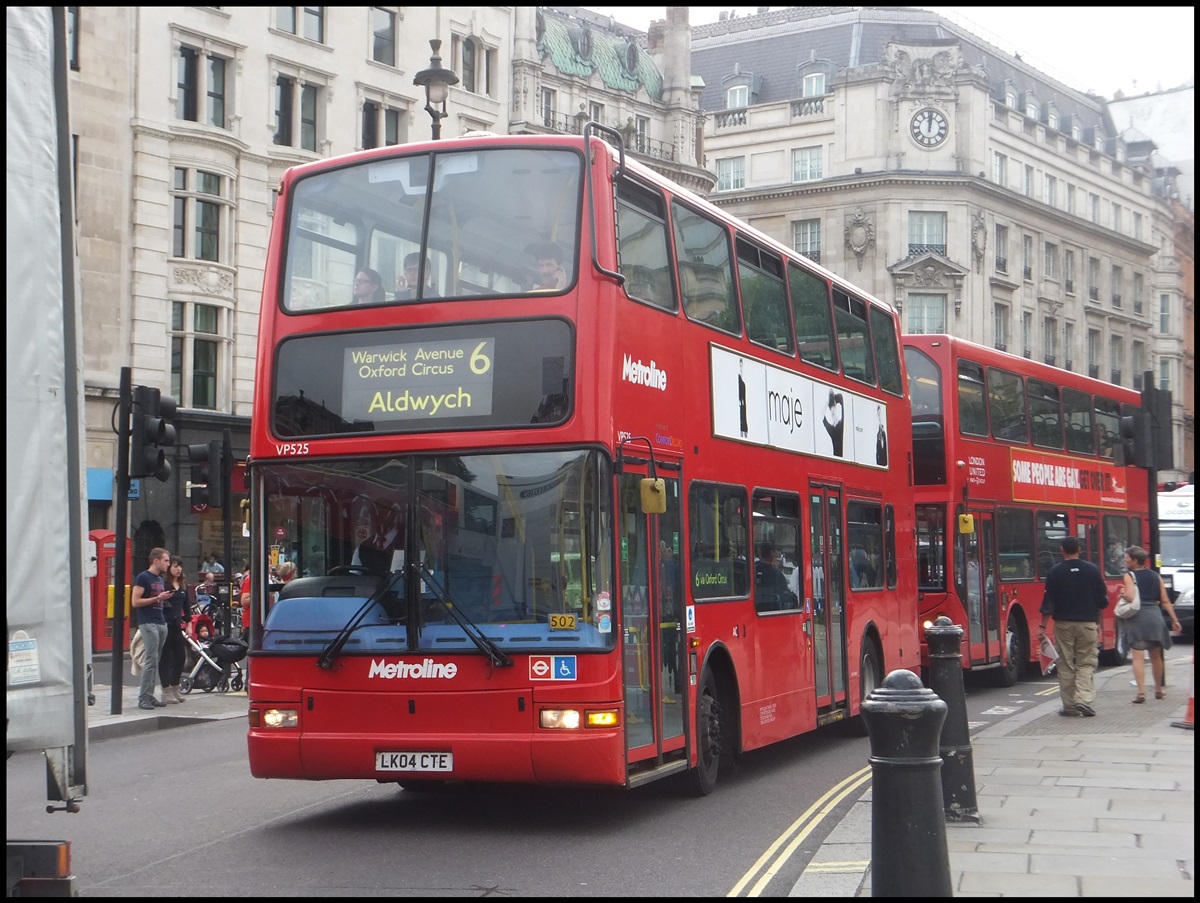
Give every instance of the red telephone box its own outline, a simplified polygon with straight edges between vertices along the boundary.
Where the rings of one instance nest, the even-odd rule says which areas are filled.
[[[114,590],[116,545],[114,530],[91,530],[88,535],[95,544],[97,557],[96,573],[91,579],[90,595],[91,603],[92,652],[113,652],[113,605],[116,594]],[[125,608],[124,635],[121,648],[128,649],[130,630],[129,585],[125,589]],[[131,566],[132,559],[130,545],[126,543],[126,579],[131,584],[134,575]]]

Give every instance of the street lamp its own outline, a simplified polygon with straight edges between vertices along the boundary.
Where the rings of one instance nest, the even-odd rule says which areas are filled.
[[[443,67],[440,53],[441,39],[431,39],[429,43],[432,51],[429,68],[418,72],[414,77],[414,84],[424,87],[426,96],[425,110],[430,115],[432,122],[432,138],[437,141],[441,136],[441,120],[447,116],[446,103],[450,87],[460,82],[454,71]]]

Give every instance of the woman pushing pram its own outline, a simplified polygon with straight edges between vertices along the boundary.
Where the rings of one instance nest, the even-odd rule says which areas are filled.
[[[209,692],[215,689],[219,692],[240,691],[244,685],[244,673],[239,663],[247,656],[248,645],[242,640],[231,637],[214,637],[215,628],[211,617],[206,614],[199,614],[193,618],[184,637],[188,646],[184,672],[180,681],[180,692],[186,695],[194,688]]]

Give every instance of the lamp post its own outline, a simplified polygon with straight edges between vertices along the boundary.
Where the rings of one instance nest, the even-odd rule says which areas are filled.
[[[414,85],[424,86],[426,97],[425,111],[430,115],[432,122],[432,138],[437,141],[441,136],[441,120],[447,116],[446,103],[450,87],[460,82],[454,71],[443,67],[440,53],[441,39],[431,39],[429,43],[432,51],[429,68],[420,71],[414,77]]]

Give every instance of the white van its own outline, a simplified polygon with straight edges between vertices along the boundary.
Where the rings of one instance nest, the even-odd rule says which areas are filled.
[[[1195,551],[1194,528],[1194,485],[1188,485],[1171,492],[1158,493],[1158,507],[1160,548],[1156,565],[1168,589],[1170,598],[1174,601],[1181,592],[1194,587],[1194,565]]]

